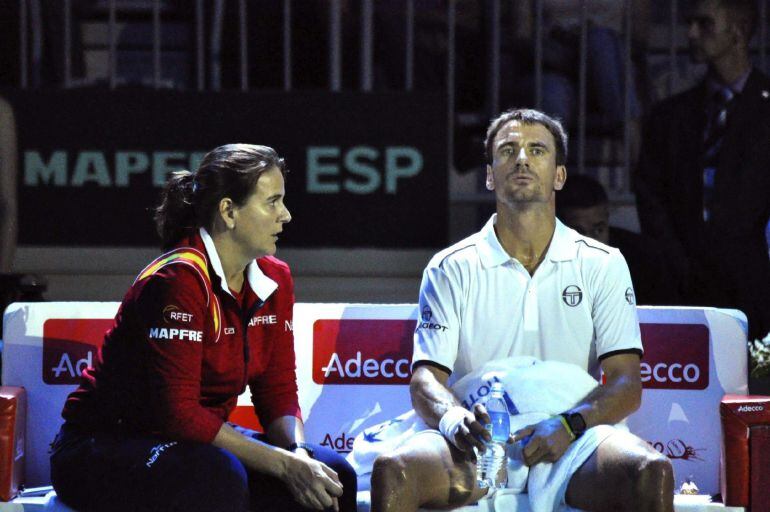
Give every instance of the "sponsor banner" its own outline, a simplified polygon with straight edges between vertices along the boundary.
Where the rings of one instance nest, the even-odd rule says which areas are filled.
[[[709,443],[704,443],[702,438],[691,436],[686,440],[678,437],[673,439],[662,440],[656,439],[646,440],[650,445],[660,453],[666,456],[672,461],[677,461],[679,460],[692,463],[703,463],[706,457],[712,458],[718,450],[715,451],[713,447],[704,447]],[[697,484],[702,485],[703,480]]]
[[[719,414],[719,404],[725,393],[746,393],[747,370],[746,365],[746,338],[740,322],[727,311],[710,308],[660,308],[643,306],[637,308],[645,353],[640,366],[644,389],[641,406],[627,421],[629,428],[672,462],[677,486],[691,477],[703,494],[719,493],[719,477],[721,434]]]
[[[343,454],[351,453],[355,439],[355,435],[351,435],[343,431],[340,435],[334,435],[328,432],[322,439],[319,444]]]
[[[295,304],[294,315],[295,348],[297,355],[297,373],[300,403],[305,421],[305,431],[307,440],[346,454],[350,451],[355,437],[367,428],[396,417],[410,409],[409,383],[413,335],[418,316],[416,304],[393,305],[373,304]]]
[[[313,325],[313,381],[317,384],[408,384],[411,376],[411,362],[415,322],[411,320],[390,320],[376,319],[356,320],[318,319]],[[360,342],[366,340],[365,345]]]
[[[222,144],[237,142],[268,145],[275,148],[288,165],[286,204],[294,217],[282,236],[281,245],[307,247],[441,247],[447,244],[448,162],[446,148],[446,104],[442,94],[388,93],[200,93],[173,91],[80,89],[56,91],[9,91],[8,95],[16,110],[19,136],[19,243],[24,245],[151,246],[159,245],[151,215],[170,172],[180,169],[195,169],[206,152]]]
[[[43,326],[42,375],[43,382],[50,385],[71,385],[79,383],[79,376],[85,368],[93,365],[97,351],[101,347],[106,331],[112,327],[113,319],[52,319],[46,320]]]
[[[649,389],[685,389],[702,390],[709,386],[709,360],[710,348],[708,326],[700,324],[679,324],[641,323],[640,327],[644,349],[644,355],[641,365],[641,374],[643,387]]]
[[[416,305],[296,304],[293,312],[298,386],[307,439],[342,452],[350,451],[354,437],[364,430],[401,414],[411,407],[407,382],[413,330],[418,320],[426,321]],[[638,308],[651,380],[655,379],[655,364],[667,363],[657,371],[660,387],[644,389],[641,408],[627,420],[630,429],[672,460],[678,485],[691,474],[703,493],[718,493],[720,437],[718,406],[725,393],[746,394],[745,332],[737,319],[720,310],[689,308]],[[3,382],[26,387],[29,397],[28,423],[37,427],[28,432],[26,479],[28,486],[49,484],[48,446],[61,422],[60,414],[66,395],[74,389],[80,369],[95,359],[97,349],[118,308],[118,303],[55,303],[12,304],[4,316]],[[245,426],[257,427],[248,390],[238,398],[238,407],[232,418]],[[488,393],[484,385],[469,396],[467,406]],[[684,369],[692,363],[701,369],[697,379],[689,369],[686,380]],[[690,352],[702,350],[708,356],[705,365]],[[678,341],[692,346],[670,349],[662,345]],[[708,346],[699,348],[705,328]],[[744,414],[764,414],[759,411],[744,410]]]

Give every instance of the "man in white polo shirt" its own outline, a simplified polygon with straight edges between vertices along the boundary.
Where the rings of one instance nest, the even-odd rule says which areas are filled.
[[[419,301],[421,320],[416,331],[410,392],[416,413],[439,435],[416,435],[394,452],[377,459],[372,476],[372,511],[415,511],[418,507],[449,508],[474,503],[488,491],[476,488],[474,447],[481,448],[490,435],[482,426],[489,420],[483,406],[477,404],[472,412],[462,407],[448,386],[489,361],[514,356],[534,356],[541,359],[573,363],[598,378],[601,369],[605,382],[567,411],[514,433],[515,441],[524,440],[523,457],[527,466],[571,460],[572,467],[562,468],[566,481],[556,487],[554,503],[586,510],[673,511],[673,476],[670,462],[638,437],[610,427],[636,410],[641,401],[640,359],[642,348],[631,280],[626,263],[619,251],[580,235],[555,218],[555,192],[565,184],[567,136],[559,122],[538,111],[522,109],[506,112],[492,122],[487,133],[487,188],[496,194],[496,212],[482,230],[434,256],[424,272]],[[584,457],[561,457],[567,450],[580,451]]]

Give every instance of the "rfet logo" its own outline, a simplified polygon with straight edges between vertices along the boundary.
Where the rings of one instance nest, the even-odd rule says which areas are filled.
[[[113,319],[49,319],[43,325],[43,352],[42,379],[46,384],[59,385],[69,385],[79,383],[78,379],[83,369],[93,365],[95,356],[102,344],[105,333],[113,324]]]
[[[640,323],[643,344],[645,352],[641,364],[641,378],[644,388],[653,389],[683,389],[702,390],[709,386],[709,331],[705,325],[693,324],[664,324]]]
[[[313,328],[313,381],[319,384],[404,384],[409,382],[411,372],[412,342],[415,324],[413,320],[353,320],[349,319],[337,320],[326,320],[322,319],[315,322]]]

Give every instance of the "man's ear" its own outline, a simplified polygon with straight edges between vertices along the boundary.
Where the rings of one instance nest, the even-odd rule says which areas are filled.
[[[494,177],[492,171],[492,169],[490,165],[486,165],[486,187],[489,191],[493,191],[495,187],[494,186]]]
[[[554,190],[562,190],[567,178],[567,171],[565,165],[560,165],[556,167],[556,172],[554,180]]]
[[[218,213],[220,218],[223,222],[227,229],[234,229],[236,221],[236,217],[235,206],[232,200],[228,197],[223,197],[220,201],[218,205]]]

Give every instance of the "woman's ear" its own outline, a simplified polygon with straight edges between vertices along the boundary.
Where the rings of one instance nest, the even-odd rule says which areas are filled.
[[[235,229],[236,219],[235,206],[232,200],[228,197],[223,197],[218,204],[218,214],[224,225],[229,230]]]

